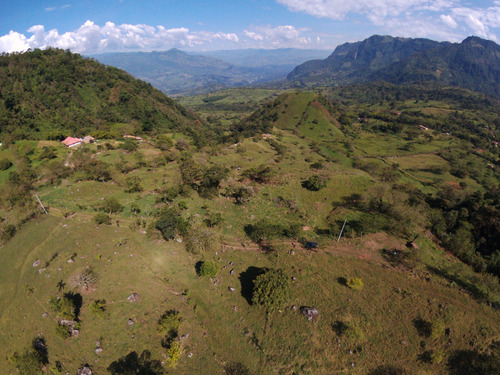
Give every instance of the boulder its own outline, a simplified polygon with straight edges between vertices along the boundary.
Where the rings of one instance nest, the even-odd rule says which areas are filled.
[[[139,302],[139,294],[137,293],[133,293],[127,297],[127,301],[132,302]]]
[[[93,375],[93,373],[89,366],[84,366],[76,371],[76,375]]]
[[[312,321],[316,319],[319,315],[319,313],[317,309],[316,308],[308,307],[301,307],[301,310],[304,315],[307,319],[308,321]]]

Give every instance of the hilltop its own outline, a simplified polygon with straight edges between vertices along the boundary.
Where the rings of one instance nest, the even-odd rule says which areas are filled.
[[[493,42],[476,37],[470,37],[459,43],[437,42],[425,39],[397,38],[389,36],[373,36],[361,42],[346,43],[338,47],[327,59],[310,61],[296,67],[287,77],[288,81],[300,85],[331,86],[378,81],[384,81],[397,84],[438,84],[444,86],[456,86],[500,97],[500,46]]]

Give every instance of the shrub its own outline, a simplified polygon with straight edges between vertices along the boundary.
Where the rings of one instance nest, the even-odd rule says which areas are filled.
[[[347,280],[346,284],[349,288],[357,290],[362,290],[364,285],[361,279],[362,278],[355,277]]]
[[[57,317],[68,320],[77,320],[79,307],[78,299],[81,307],[81,294],[66,293],[61,297],[53,297],[49,300],[49,304],[56,313]]]
[[[110,225],[111,223],[111,217],[105,213],[103,212],[99,212],[101,213],[97,213],[94,217],[93,220],[96,224],[101,225],[101,224]]]
[[[103,298],[103,300],[97,300],[92,303],[89,308],[92,315],[99,317],[103,317],[105,314],[107,309],[106,308],[106,302]]]
[[[67,325],[61,324],[57,324],[56,329],[56,334],[64,340],[69,338],[70,336],[71,338],[71,333],[69,328]]]
[[[220,270],[220,266],[217,262],[213,261],[203,261],[205,262],[201,262],[201,264],[198,270],[198,275],[202,277],[216,277],[218,273]]]
[[[139,177],[135,176],[131,176],[126,178],[125,183],[127,187],[125,191],[126,192],[128,193],[141,192],[143,189],[141,185],[140,186],[141,180]]]
[[[185,242],[186,250],[191,253],[197,254],[203,252],[212,251],[216,250],[219,246],[219,242],[215,231],[209,228],[202,226],[192,226],[188,231],[185,237],[184,236]]]
[[[169,310],[162,315],[158,321],[158,331],[161,333],[166,333],[171,338],[177,337],[179,327],[182,321],[182,318],[179,312],[174,310]]]
[[[0,160],[0,170],[6,170],[10,168],[13,164],[12,163],[9,159],[5,158],[1,159]]]
[[[184,220],[178,211],[173,208],[168,208],[161,213],[155,223],[155,228],[159,230],[162,234],[165,240],[169,240],[174,238],[177,233],[181,234],[186,233],[188,227],[188,223]]]
[[[257,276],[254,282],[254,285],[252,299],[252,303],[263,306],[269,314],[270,313],[285,306],[289,299],[290,295],[290,282],[286,273],[280,269],[272,269],[266,268],[264,272]]]
[[[302,187],[312,191],[318,191],[326,186],[328,180],[326,177],[318,175],[313,175],[315,176],[308,177],[310,178],[302,182]]]
[[[180,358],[181,350],[181,345],[179,341],[177,340],[173,340],[175,341],[170,342],[169,346],[167,349],[166,353],[169,359],[169,367],[175,367],[179,358]]]
[[[364,336],[363,332],[360,327],[352,322],[338,321],[333,324],[333,328],[337,335],[348,339],[354,342],[358,342],[363,340]]]
[[[86,267],[85,269],[77,271],[71,278],[70,281],[71,286],[75,288],[81,288],[87,291],[91,286],[97,282],[98,276],[93,267]]]

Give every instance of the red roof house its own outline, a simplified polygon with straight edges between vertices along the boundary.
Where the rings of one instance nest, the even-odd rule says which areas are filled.
[[[74,147],[79,145],[83,142],[82,141],[80,138],[68,137],[66,139],[61,142],[68,147]]]

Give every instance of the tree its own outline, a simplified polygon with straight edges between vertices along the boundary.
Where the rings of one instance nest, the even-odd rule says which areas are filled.
[[[263,273],[257,276],[254,282],[254,286],[252,299],[252,303],[263,306],[269,314],[270,313],[285,306],[290,297],[290,283],[288,275],[283,270],[266,268]]]
[[[118,201],[115,197],[110,197],[105,199],[102,205],[101,210],[106,212],[110,214],[113,213],[117,213],[122,211],[123,207]]]
[[[319,175],[313,175],[315,176],[311,176],[308,180],[302,181],[302,186],[307,189],[313,191],[318,191],[326,186],[327,182],[328,181],[326,177]]]

